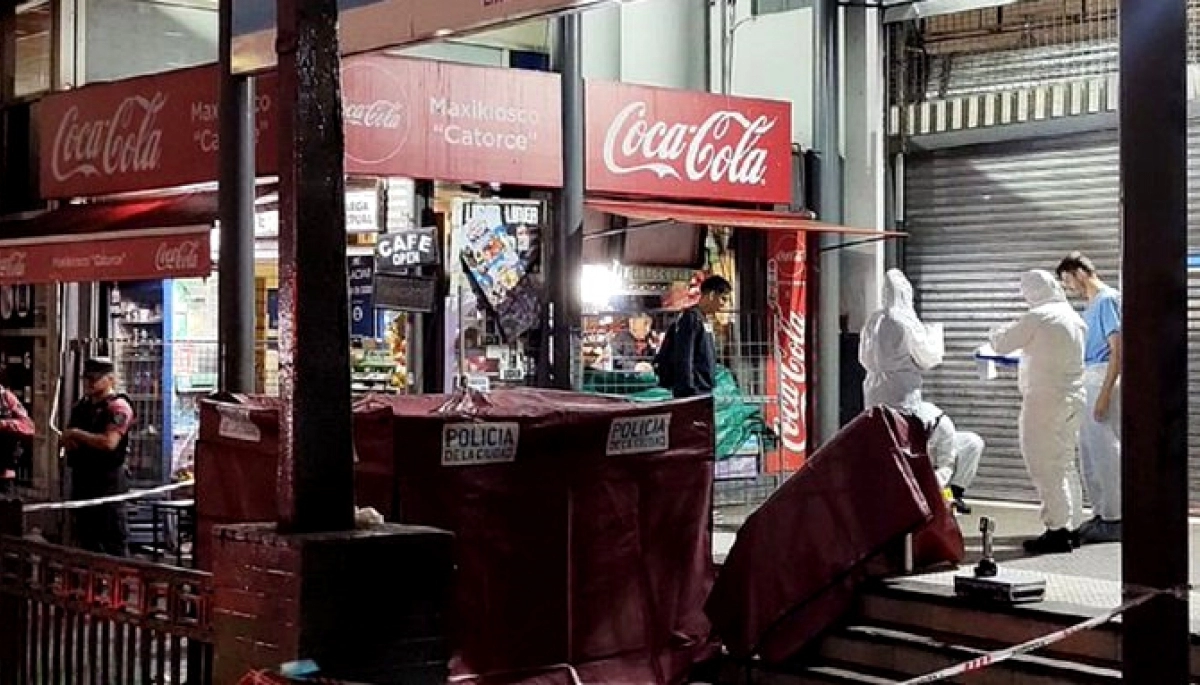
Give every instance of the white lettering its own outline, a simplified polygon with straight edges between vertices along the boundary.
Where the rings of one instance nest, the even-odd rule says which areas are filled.
[[[187,240],[173,246],[166,242],[160,243],[155,255],[155,270],[160,273],[175,272],[198,269],[200,262],[200,240]]]
[[[760,145],[761,139],[775,127],[777,120],[762,116],[752,119],[739,112],[723,110],[712,113],[706,120],[697,124],[648,121],[648,104],[638,101],[628,105],[614,118],[606,133],[603,152],[605,166],[614,175],[627,175],[642,172],[652,173],[661,179],[669,178],[699,182],[725,183],[740,186],[762,185],[766,183],[769,151]]]
[[[90,120],[82,120],[78,107],[71,107],[63,117],[54,135],[51,163],[51,173],[55,180],[62,182],[77,176],[112,176],[117,174],[154,172],[159,168],[162,155],[162,131],[157,118],[166,105],[168,97],[160,91],[150,97],[132,96],[122,101],[111,115]],[[193,117],[198,112],[193,106]]]
[[[615,418],[610,425],[606,451],[607,456],[628,455],[666,451],[669,447],[669,431],[671,414],[656,414],[656,415]]]
[[[27,272],[27,253],[23,251],[14,251],[0,256],[0,278],[9,279],[20,279],[26,276]]]
[[[380,99],[369,103],[361,103],[345,101],[343,114],[345,125],[372,129],[397,130],[402,128],[406,119],[404,103]]]

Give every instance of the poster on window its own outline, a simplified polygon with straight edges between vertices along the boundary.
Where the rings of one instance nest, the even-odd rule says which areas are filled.
[[[767,455],[764,472],[779,473],[797,471],[805,462],[807,451],[806,399],[807,393],[806,309],[807,283],[805,237],[803,232],[771,232],[767,242],[767,296],[770,315],[771,347],[772,354],[767,367],[767,395],[772,399],[765,408],[766,420],[778,437],[776,449]]]
[[[457,244],[463,270],[474,292],[483,305],[495,315],[505,339],[511,341],[538,325],[541,307],[540,285],[537,274],[541,257],[541,242],[546,214],[543,203],[535,201],[494,201],[464,202]]]

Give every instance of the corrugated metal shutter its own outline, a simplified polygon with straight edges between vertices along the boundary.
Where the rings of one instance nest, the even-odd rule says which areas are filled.
[[[995,324],[1012,319],[1025,309],[1018,287],[1020,274],[1031,267],[1052,270],[1067,252],[1077,248],[1095,260],[1104,280],[1119,286],[1118,161],[1115,131],[939,152],[909,159],[906,176],[907,272],[916,287],[918,308],[925,321],[945,323],[948,353],[944,365],[927,376],[926,396],[950,414],[961,428],[981,433],[988,445],[973,495],[1032,502],[1037,499],[1018,450],[1016,425],[1019,405],[1014,373],[1004,371],[999,381],[979,381],[971,354]],[[1190,136],[1189,186],[1191,226],[1200,226],[1200,140],[1200,132],[1194,126]],[[1191,365],[1200,362],[1200,276],[1193,270],[1190,280]],[[1200,421],[1189,422],[1193,501],[1200,492]],[[1200,412],[1200,381],[1191,380],[1190,391],[1192,412]],[[1194,229],[1189,243],[1200,244]]]

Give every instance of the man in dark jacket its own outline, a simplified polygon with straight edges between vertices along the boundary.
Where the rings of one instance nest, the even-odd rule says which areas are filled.
[[[710,276],[700,285],[700,299],[697,304],[685,310],[671,328],[656,360],[656,367],[662,385],[671,389],[674,397],[683,398],[712,393],[713,389],[716,363],[716,349],[710,318],[729,306],[733,286],[722,276]]]

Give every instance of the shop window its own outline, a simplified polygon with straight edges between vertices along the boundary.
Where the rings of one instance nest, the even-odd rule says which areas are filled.
[[[218,0],[174,0],[167,2],[152,0],[84,0],[86,4],[85,51],[86,82],[114,80],[217,62],[218,18]],[[136,51],[129,48],[129,36],[139,37]]]
[[[49,3],[34,4],[19,7],[16,16],[16,60],[14,94],[18,98],[28,97],[48,91],[51,86],[51,13]]]
[[[752,15],[759,16],[773,14],[811,7],[811,0],[752,0]]]

